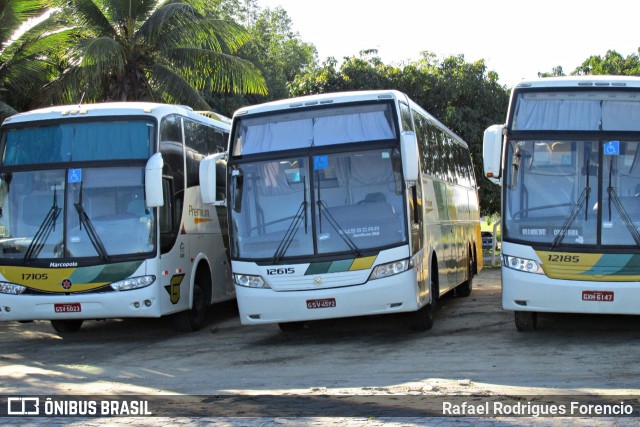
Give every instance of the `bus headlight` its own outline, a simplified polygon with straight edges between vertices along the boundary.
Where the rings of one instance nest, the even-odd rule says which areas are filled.
[[[126,279],[121,281],[111,283],[110,286],[113,290],[118,291],[124,291],[142,288],[146,287],[154,283],[156,278],[155,276],[140,276]]]
[[[544,274],[544,272],[540,266],[536,261],[524,258],[516,257],[512,256],[504,255],[504,265],[509,268],[520,271],[537,274]]]
[[[0,293],[5,294],[19,295],[23,293],[26,289],[26,287],[24,286],[8,282],[0,282]]]
[[[235,284],[239,286],[255,288],[269,288],[269,287],[260,276],[255,275],[235,274],[233,275]]]
[[[372,280],[383,278],[395,275],[403,272],[409,269],[410,263],[408,259],[403,259],[405,260],[401,260],[376,266],[372,272],[370,278]]]

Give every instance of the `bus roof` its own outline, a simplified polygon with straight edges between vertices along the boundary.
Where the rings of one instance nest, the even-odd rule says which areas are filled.
[[[252,106],[243,107],[239,109],[234,113],[234,117],[242,115],[261,113],[295,108],[344,103],[383,99],[403,99],[408,100],[406,95],[396,90],[371,90],[369,91],[361,91],[339,92],[311,95],[274,101]]]
[[[230,127],[230,120],[226,117],[209,112],[194,112],[190,107],[178,105],[144,102],[109,102],[102,103],[79,105],[68,105],[48,107],[16,114],[5,119],[3,124],[25,123],[27,122],[53,120],[60,119],[64,117],[91,117],[120,116],[143,115],[148,114],[154,116],[172,114],[177,114],[206,121],[214,121],[218,124],[226,128]]]
[[[593,87],[604,88],[608,87],[617,88],[623,87],[640,88],[640,77],[604,75],[577,76],[552,77],[529,80],[524,80],[517,83],[514,87],[515,89],[522,88],[565,88],[582,87],[586,88]]]

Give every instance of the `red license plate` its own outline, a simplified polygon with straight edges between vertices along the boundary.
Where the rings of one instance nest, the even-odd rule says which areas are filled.
[[[336,302],[335,298],[328,298],[326,299],[318,299],[308,300],[306,301],[308,310],[309,309],[328,308],[336,307]]]
[[[582,291],[582,300],[585,301],[614,302],[614,291]]]
[[[54,311],[57,313],[66,313],[81,312],[81,304],[79,303],[67,303],[63,304],[54,304]]]

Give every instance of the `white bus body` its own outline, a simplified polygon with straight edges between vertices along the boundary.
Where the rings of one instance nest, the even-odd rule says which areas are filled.
[[[0,320],[51,320],[53,327],[61,333],[79,330],[83,320],[134,317],[157,317],[174,314],[175,325],[181,330],[197,330],[202,324],[206,307],[213,303],[234,298],[227,244],[225,210],[202,203],[198,183],[199,162],[207,155],[226,149],[230,120],[208,118],[185,107],[147,103],[105,103],[90,105],[53,107],[15,115],[5,120],[1,129],[0,196]]]
[[[494,125],[485,131],[484,152],[485,175],[502,186],[502,304],[505,309],[514,311],[516,326],[521,332],[536,329],[537,312],[640,314],[640,219],[640,77],[586,76],[524,81],[516,85],[512,92],[506,125]]]
[[[285,100],[240,109],[233,116],[228,163],[228,204],[232,266],[242,324],[278,323],[283,330],[300,328],[309,320],[403,312],[412,312],[413,326],[418,329],[430,329],[434,305],[439,296],[456,288],[462,297],[471,293],[473,275],[482,268],[478,199],[469,152],[465,143],[402,93],[395,91],[372,91],[327,94]]]

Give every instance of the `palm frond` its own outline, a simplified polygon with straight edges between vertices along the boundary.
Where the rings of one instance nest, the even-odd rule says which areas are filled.
[[[195,34],[191,27],[203,18],[197,11],[188,5],[183,3],[170,3],[154,11],[144,23],[140,27],[137,32],[138,37],[143,39],[147,43],[154,46],[164,45],[173,46],[179,45],[184,33]]]
[[[55,77],[55,68],[49,63],[43,60],[34,60],[33,58],[25,57],[13,61],[3,74],[2,78],[4,83],[3,88],[15,98],[30,97],[51,79]]]
[[[198,23],[202,31],[208,35],[208,40],[215,40],[217,44],[221,46],[220,52],[235,53],[251,39],[251,35],[241,26],[233,22],[219,19],[207,19]],[[215,51],[215,45],[207,45],[205,42],[205,46]]]
[[[106,35],[117,36],[117,31],[116,30],[100,8],[91,0],[72,0],[72,8],[69,13],[73,12],[73,16],[78,26],[88,28],[92,28],[96,31],[98,35]]]
[[[152,12],[154,10],[158,7],[158,0],[103,0],[101,8],[106,16],[112,23],[116,23],[120,25],[125,25],[131,22],[144,22]]]
[[[183,77],[169,68],[161,64],[155,64],[150,69],[150,82],[154,88],[154,92],[156,92],[163,102],[172,103],[177,103],[187,105],[195,109],[203,109],[208,110],[210,107],[198,91],[193,88]]]
[[[0,43],[7,45],[20,27],[30,19],[42,15],[45,11],[48,4],[47,0],[5,0],[0,3]]]
[[[0,100],[0,124],[5,119],[10,116],[15,114],[19,112],[15,110],[15,109],[6,103],[4,101]]]
[[[80,83],[83,81],[82,68],[76,67],[66,71],[44,86],[41,97],[43,105],[47,105],[74,104],[105,101],[103,85],[92,85]]]
[[[164,52],[167,58],[172,62],[175,69],[189,82],[197,89],[209,88],[215,91],[258,94],[265,95],[267,91],[265,80],[258,69],[250,62],[228,54],[212,51],[207,49],[191,48],[174,48]]]
[[[99,80],[101,77],[113,72],[118,73],[122,73],[125,65],[125,53],[122,45],[115,40],[109,37],[99,37],[92,39],[82,40],[79,45],[81,53],[81,61],[83,67],[91,70],[90,75],[95,75],[89,78],[90,81]]]

